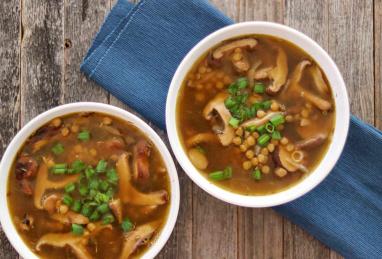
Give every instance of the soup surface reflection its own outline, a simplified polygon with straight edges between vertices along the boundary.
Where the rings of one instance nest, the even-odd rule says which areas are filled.
[[[233,192],[248,195],[260,195],[278,192],[287,188],[301,180],[317,166],[325,154],[331,140],[334,128],[335,112],[334,102],[330,86],[322,70],[312,58],[298,47],[284,40],[264,35],[249,35],[223,42],[201,57],[188,73],[181,88],[177,103],[177,120],[181,140],[190,160],[199,171],[213,183]]]
[[[55,119],[35,132],[19,151],[9,177],[8,190],[8,203],[14,224],[27,245],[41,258],[77,258],[81,259],[102,258],[138,258],[155,240],[166,220],[170,195],[169,180],[166,168],[158,151],[148,138],[134,126],[117,118],[98,113],[78,113]]]

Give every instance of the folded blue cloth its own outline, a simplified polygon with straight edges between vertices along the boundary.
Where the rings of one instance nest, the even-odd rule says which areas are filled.
[[[231,24],[231,20],[212,7],[207,1],[201,0],[144,0],[135,6],[124,0],[120,0],[111,11],[84,60],[81,69],[89,77],[147,118],[162,128],[165,129],[165,106],[167,91],[172,77],[181,60],[192,47],[205,36],[222,27]],[[279,212],[326,244],[346,257],[359,258],[382,258],[382,132],[352,116],[349,135],[343,154],[332,172],[321,184],[308,194],[292,202],[274,208]]]

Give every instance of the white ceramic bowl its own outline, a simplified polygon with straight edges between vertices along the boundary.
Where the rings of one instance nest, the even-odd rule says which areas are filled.
[[[192,49],[188,53],[179,66],[172,80],[168,94],[166,106],[166,121],[167,131],[173,151],[177,159],[184,170],[193,181],[200,187],[213,196],[228,203],[249,207],[265,207],[274,206],[286,203],[295,199],[303,195],[311,190],[321,182],[330,172],[339,158],[345,143],[348,131],[350,115],[348,97],[344,81],[336,65],[328,54],[314,41],[302,33],[289,27],[279,24],[267,22],[244,22],[225,27],[211,34],[202,40]],[[326,154],[317,168],[305,178],[297,184],[285,190],[275,194],[255,196],[247,196],[234,193],[223,189],[212,183],[206,178],[200,174],[190,161],[181,144],[176,119],[176,107],[179,90],[186,75],[198,59],[210,49],[225,40],[251,34],[258,34],[269,35],[284,39],[295,44],[308,53],[321,67],[329,80],[334,96],[336,111],[335,128],[332,141]]]
[[[144,122],[136,116],[124,110],[107,104],[87,102],[80,102],[58,106],[39,115],[26,124],[14,138],[4,153],[0,166],[0,218],[2,227],[13,246],[22,257],[30,259],[34,258],[38,258],[28,247],[20,237],[11,219],[9,211],[6,192],[9,172],[17,152],[31,134],[48,122],[57,117],[78,112],[98,112],[111,115],[131,123],[141,130],[154,144],[158,149],[161,154],[169,175],[171,192],[170,207],[168,217],[165,225],[154,243],[144,254],[142,258],[154,258],[159,252],[165,244],[170,236],[175,225],[178,213],[180,196],[178,176],[173,160],[167,148],[159,136]]]

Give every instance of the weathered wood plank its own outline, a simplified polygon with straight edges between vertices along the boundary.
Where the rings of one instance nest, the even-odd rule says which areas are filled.
[[[310,1],[298,0],[296,1],[285,1],[285,7],[284,18],[285,24],[303,32],[319,43],[324,49],[328,49],[328,21],[328,6],[327,1]],[[287,220],[284,220],[284,257],[289,258],[316,258],[329,257],[331,251],[318,241],[292,223]]]
[[[283,220],[281,216],[276,213],[271,209],[260,209],[238,208],[239,212],[238,216],[238,258],[281,258],[283,255]],[[274,1],[256,0],[258,1],[245,0],[247,1],[238,1],[236,5],[236,12],[238,13],[235,17],[235,21],[248,21],[257,20],[272,21],[282,23],[283,19],[282,13],[283,7],[283,0]]]
[[[64,41],[62,42],[64,50],[64,80],[61,98],[63,102],[86,101],[108,102],[108,93],[102,88],[97,85],[92,81],[87,79],[79,70],[80,65],[92,41],[100,27],[106,14],[110,8],[109,0],[98,0],[89,2],[88,0],[78,1],[65,1],[64,12]]]
[[[36,115],[54,106],[60,104],[60,98],[62,90],[63,75],[62,77],[63,65],[63,1],[55,1],[45,0],[39,1],[27,0],[23,0],[22,4],[23,8],[22,13],[23,31],[24,33],[21,44],[21,123],[23,125]]]
[[[343,75],[349,94],[352,113],[358,116],[365,121],[374,124],[374,77],[373,70],[374,70],[373,57],[373,0],[365,0],[342,1],[338,0],[329,2],[329,33],[330,33],[328,50],[330,55],[333,57]]]
[[[0,124],[2,128],[0,132],[0,157],[2,156],[7,146],[19,128],[20,112],[20,50],[19,46],[20,30],[20,4],[18,0],[14,0],[10,1],[1,1],[0,4],[0,40],[0,60],[1,64],[0,69]],[[17,258],[18,254],[12,247],[0,226],[0,258],[8,259],[13,258]]]
[[[375,92],[375,126],[382,130],[382,0],[375,0],[374,5],[374,59],[375,65],[374,63],[375,78],[374,82]]]

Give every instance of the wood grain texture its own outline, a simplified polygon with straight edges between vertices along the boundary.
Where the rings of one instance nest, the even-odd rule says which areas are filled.
[[[375,126],[382,130],[382,0],[375,0],[374,3],[374,63],[374,67],[375,77],[374,81],[375,93]]]
[[[91,3],[86,0],[79,1],[77,0],[64,0],[64,41],[61,43],[64,49],[64,79],[63,79],[61,99],[64,102],[87,101],[108,102],[108,92],[94,83],[94,81],[89,80],[80,72],[79,68],[86,53],[106,14],[110,9],[110,5],[109,0],[93,0]]]
[[[0,132],[0,156],[2,156],[8,144],[16,133],[19,128],[20,112],[19,108],[20,94],[20,49],[19,45],[20,31],[20,21],[19,17],[20,13],[20,3],[16,0],[10,1],[0,1],[0,63],[1,61],[0,70],[0,124],[2,128]],[[0,227],[0,258],[9,259],[18,257],[18,253],[14,250]]]

